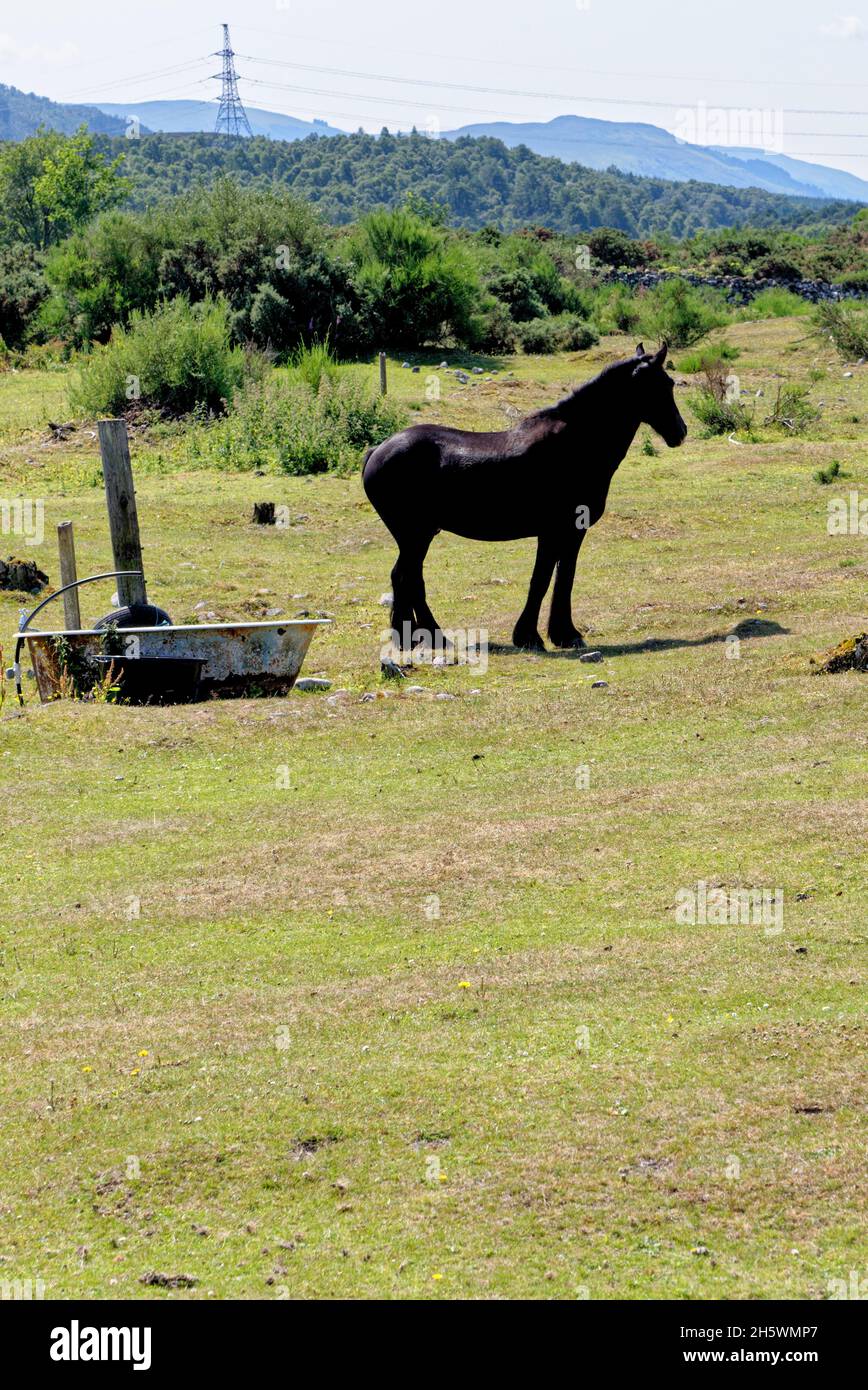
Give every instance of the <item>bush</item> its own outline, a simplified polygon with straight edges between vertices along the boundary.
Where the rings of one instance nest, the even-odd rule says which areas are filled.
[[[677,370],[686,374],[695,374],[719,367],[725,362],[736,360],[740,355],[741,350],[726,343],[720,343],[683,355],[676,364]]]
[[[197,409],[219,413],[227,408],[244,376],[244,353],[230,345],[230,309],[224,300],[207,299],[193,306],[180,297],[148,314],[133,311],[129,327],[114,328],[109,344],[96,348],[83,366],[79,382],[71,392],[71,404],[88,415],[118,414],[135,402],[175,417]]]
[[[729,322],[730,314],[722,297],[709,291],[702,291],[687,284],[684,280],[676,278],[662,282],[647,293],[640,302],[640,325],[644,335],[655,340],[666,340],[672,348],[687,347],[697,342],[714,328],[723,326]]]
[[[351,241],[351,252],[357,266],[357,285],[371,307],[372,320],[381,346],[412,348],[454,340],[472,344],[477,340],[482,327],[475,311],[482,291],[476,264],[467,249],[439,228],[402,209],[389,212],[376,212],[363,219]]]
[[[730,397],[729,381],[722,364],[710,365],[705,369],[706,384],[690,397],[688,403],[702,426],[699,437],[708,438],[743,430],[751,431],[753,421],[753,411],[748,411],[738,396]]]
[[[37,312],[48,292],[44,276],[42,255],[25,242],[0,248],[0,337],[9,348],[22,347]]]
[[[824,336],[831,338],[840,355],[846,360],[850,360],[868,356],[868,310],[856,302],[824,302],[818,306],[815,315],[815,322],[818,332]]]
[[[588,238],[588,245],[592,258],[601,264],[615,268],[630,268],[643,265],[649,256],[643,245],[634,241],[621,230],[603,227],[591,233]]]
[[[290,373],[261,385],[251,386],[238,396],[232,415],[198,431],[190,444],[195,457],[221,467],[245,470],[256,468],[290,474],[308,474],[328,471],[349,472],[359,467],[364,450],[390,436],[405,424],[405,410],[388,398],[373,393],[358,378],[343,373],[336,379],[324,374],[316,391]]]
[[[637,327],[641,317],[641,297],[626,286],[618,283],[601,288],[596,294],[595,317],[603,332],[612,333],[632,333]]]
[[[806,388],[799,386],[778,386],[775,403],[771,412],[765,421],[766,425],[787,429],[790,433],[804,433],[810,425],[820,418],[821,410],[810,401]]]
[[[804,315],[809,311],[809,305],[803,298],[789,290],[774,287],[761,291],[741,312],[740,317],[751,320]]]
[[[523,350],[527,353],[543,354],[587,349],[599,341],[599,336],[593,325],[575,315],[562,313],[562,315],[542,317],[518,326],[518,334]]]
[[[516,328],[507,306],[496,300],[490,309],[484,313],[475,345],[479,351],[501,355],[508,355],[516,352],[519,344]]]

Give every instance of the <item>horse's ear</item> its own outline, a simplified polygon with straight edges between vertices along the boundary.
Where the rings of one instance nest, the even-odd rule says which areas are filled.
[[[636,353],[634,354],[638,357],[643,357],[645,354],[644,344],[639,343],[636,348]]]
[[[660,349],[653,357],[653,364],[656,366],[664,367],[669,349],[668,343],[664,340]]]

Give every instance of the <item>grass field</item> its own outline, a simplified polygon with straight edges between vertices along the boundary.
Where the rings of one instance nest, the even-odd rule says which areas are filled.
[[[2,983],[4,1124],[0,1152],[0,1280],[44,1280],[46,1297],[829,1298],[832,1281],[865,1276],[864,1024],[866,680],[864,674],[814,675],[809,657],[866,627],[867,538],[827,534],[828,498],[868,495],[868,368],[846,368],[795,319],[732,327],[741,379],[763,412],[780,379],[808,384],[824,415],[806,438],[763,428],[756,444],[691,438],[680,452],[630,450],[578,564],[575,617],[604,663],[583,665],[574,653],[519,654],[508,643],[533,560],[531,543],[482,546],[441,535],[427,563],[429,599],[443,626],[488,629],[489,667],[423,668],[415,696],[380,680],[378,656],[393,548],[355,478],[257,477],[185,467],[183,439],[133,444],[150,596],[183,622],[203,603],[221,618],[327,612],[304,667],[348,692],[155,710],[71,702],[3,709]],[[26,553],[57,581],[54,524],[74,518],[82,575],[111,565],[95,440],[84,427],[65,443],[47,442],[45,420],[66,419],[63,372],[0,375],[0,492],[45,499],[46,543]],[[544,402],[633,346],[610,338],[589,354],[500,364],[515,373],[463,387],[443,373],[441,401],[425,400],[425,378],[391,365],[391,385],[424,417],[489,427]],[[682,924],[678,895],[700,884],[783,893],[779,924]],[[249,524],[254,499],[288,504],[294,524],[280,532]],[[21,596],[0,594],[0,634],[8,666]],[[107,611],[109,592],[83,594],[87,620]],[[844,476],[823,487],[811,475],[836,459]],[[149,1273],[195,1283],[144,1284]]]

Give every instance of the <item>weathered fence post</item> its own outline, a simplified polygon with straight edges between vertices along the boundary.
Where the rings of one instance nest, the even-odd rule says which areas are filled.
[[[63,521],[57,527],[61,586],[73,583],[77,580],[77,573],[73,525],[72,521]],[[82,630],[78,589],[72,589],[63,595],[65,630],[70,631]]]
[[[123,419],[108,419],[97,422],[115,570],[143,570],[142,554],[126,424]],[[118,595],[122,606],[147,602],[145,581],[143,576],[126,576],[118,579]]]
[[[380,389],[381,396],[387,394],[387,376],[386,353],[381,351],[379,354],[379,367]]]

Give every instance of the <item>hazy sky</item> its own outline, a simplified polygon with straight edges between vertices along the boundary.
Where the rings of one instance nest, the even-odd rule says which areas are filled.
[[[447,128],[490,120],[545,120],[562,113],[651,122],[701,143],[757,143],[868,177],[868,0],[728,0],[713,6],[698,0],[440,0],[430,6],[409,0],[256,0],[219,7],[201,0],[79,0],[38,0],[14,6],[9,1],[0,20],[0,81],[59,100],[84,102],[217,97],[218,84],[208,79],[220,66],[209,54],[221,46],[220,22],[229,22],[245,103],[308,118],[319,116],[342,128]],[[741,139],[745,128],[767,133],[763,141]],[[751,124],[732,112],[758,111]]]

